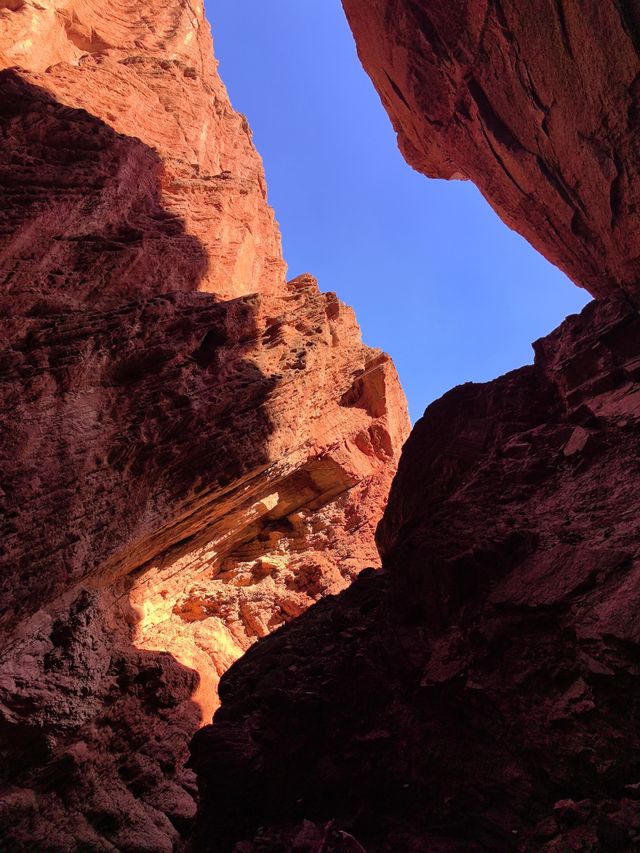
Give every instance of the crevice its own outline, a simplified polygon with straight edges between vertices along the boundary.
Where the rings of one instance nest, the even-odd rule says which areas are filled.
[[[613,158],[616,169],[616,175],[612,181],[611,180],[609,199],[611,215],[610,226],[612,230],[617,226],[622,207],[624,168],[620,158],[614,149]]]
[[[560,29],[561,36],[564,47],[567,53],[572,60],[575,59],[571,45],[567,23],[564,9],[562,4],[562,0],[554,0],[555,7]]]
[[[495,12],[496,19],[506,38],[509,42],[513,42],[513,34],[509,25],[504,9],[500,0],[493,0],[493,5]],[[483,25],[483,32],[486,25],[486,16]],[[489,5],[488,10],[489,12],[490,7]]]
[[[586,210],[582,202],[576,193],[573,193],[564,180],[560,172],[549,166],[543,157],[537,156],[536,158],[538,167],[541,173],[571,209],[579,208],[582,214],[586,216]]]
[[[631,42],[637,54],[640,56],[640,12],[635,4],[626,0],[615,0],[615,6],[618,11],[623,29]]]
[[[409,11],[415,20],[420,30],[426,38],[437,57],[442,60],[448,62],[450,61],[450,54],[445,44],[439,34],[433,22],[419,3],[415,0],[411,0],[407,4]]]
[[[481,122],[480,127],[483,135],[495,159],[509,180],[518,190],[523,195],[527,195],[524,189],[513,176],[493,144],[483,124]]]
[[[467,81],[467,88],[476,105],[483,124],[492,134],[497,141],[513,152],[525,150],[512,130],[498,114],[492,105],[482,87],[475,78],[471,77]]]
[[[583,240],[588,244],[591,244],[595,239],[593,232],[588,227],[580,212],[576,210],[572,216],[570,228],[572,233]]]
[[[386,71],[385,73],[388,81],[397,97],[399,98],[408,109],[412,109],[411,108],[399,87],[389,75]]]

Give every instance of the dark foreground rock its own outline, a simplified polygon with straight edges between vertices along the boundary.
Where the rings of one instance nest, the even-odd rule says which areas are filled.
[[[194,740],[192,762],[198,773],[203,798],[197,849],[224,850],[242,839],[257,839],[239,850],[356,850],[336,830],[352,835],[367,851],[568,850],[634,850],[640,842],[640,819],[637,802],[640,773],[640,631],[636,614],[640,592],[638,471],[640,463],[640,318],[630,305],[594,302],[536,345],[536,363],[487,384],[458,387],[429,408],[407,442],[379,536],[386,572],[361,577],[349,591],[323,602],[248,653],[221,681],[222,710]],[[293,844],[306,819],[316,826],[316,840],[307,847]]]

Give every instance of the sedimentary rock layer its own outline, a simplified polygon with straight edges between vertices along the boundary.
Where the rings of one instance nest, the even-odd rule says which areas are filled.
[[[342,0],[362,60],[398,133],[401,150],[412,166],[430,177],[471,179],[502,218],[578,284],[600,298],[620,290],[639,300],[640,242],[637,225],[640,181],[634,165],[639,160],[640,13],[633,2],[594,3],[587,0],[459,0]]]
[[[202,795],[196,849],[250,853],[281,850],[440,853],[503,851],[560,853],[569,850],[633,851],[640,847],[640,752],[637,600],[640,583],[638,500],[640,433],[640,321],[638,316],[637,155],[636,111],[638,19],[630,4],[477,2],[448,3],[417,0],[344,0],[359,52],[393,120],[407,160],[430,176],[472,178],[504,219],[599,299],[535,345],[535,363],[484,385],[461,385],[430,406],[406,443],[378,537],[384,569],[365,575],[339,596],[325,600],[255,647],[223,677],[215,724],[198,732],[191,749]]]
[[[21,282],[43,293],[61,288],[47,279],[51,266],[64,270],[66,292],[76,286],[80,297],[105,297],[111,285],[121,290],[125,284],[143,295],[150,290],[198,289],[229,298],[255,292],[274,293],[281,289],[285,272],[279,233],[267,201],[263,169],[245,117],[235,112],[217,72],[202,1],[152,0],[141,4],[132,0],[48,0],[19,2],[0,5],[0,68],[20,68],[20,77],[39,87],[64,106],[82,109],[125,138],[120,144],[133,150],[136,139],[148,148],[147,160],[156,155],[154,190],[161,193],[165,215],[177,218],[202,262],[197,277],[178,263],[180,255],[166,246],[157,229],[147,231],[149,223],[138,223],[138,233],[129,234],[129,256],[120,256],[121,267],[128,267],[129,278],[97,262],[91,279],[75,268],[74,237],[112,232],[129,224],[136,231],[127,204],[135,211],[131,190],[141,178],[144,157],[139,152],[121,156],[115,182],[120,192],[106,184],[101,199],[81,175],[78,184],[92,194],[82,203],[69,191],[66,209],[47,204],[52,194],[61,195],[60,174],[65,152],[73,153],[76,128],[59,145],[57,162],[52,163],[51,182],[40,185],[40,199],[32,188],[24,227],[31,227],[31,239],[16,242],[10,254],[3,253],[2,273],[11,272],[14,285]],[[77,158],[91,148],[85,132],[78,137]],[[44,133],[45,124],[32,121]],[[58,240],[52,253],[51,238]],[[156,258],[150,250],[155,241]]]
[[[0,364],[0,455],[2,547],[0,554],[0,845],[4,850],[174,850],[187,835],[195,809],[193,773],[184,768],[188,737],[217,707],[217,682],[224,669],[255,641],[324,595],[344,588],[363,566],[378,563],[373,537],[409,420],[394,368],[386,354],[363,346],[353,312],[307,274],[287,283],[278,229],[266,200],[264,177],[245,119],[233,111],[217,74],[202,5],[165,0],[144,3],[69,2],[0,4]]]
[[[226,850],[241,839],[254,839],[243,851],[292,849],[307,836],[310,850],[352,850],[350,835],[368,851],[568,850],[572,849],[633,850],[640,841],[637,795],[640,756],[637,600],[640,578],[637,489],[640,411],[640,322],[635,308],[612,302],[593,303],[536,345],[536,363],[488,384],[461,386],[431,405],[406,444],[380,533],[385,571],[361,576],[350,590],[322,602],[252,650],[222,679],[222,709],[194,741],[192,761],[198,772],[203,797],[198,849]]]

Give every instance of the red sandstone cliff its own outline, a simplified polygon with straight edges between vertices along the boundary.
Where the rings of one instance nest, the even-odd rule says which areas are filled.
[[[640,842],[637,796],[640,752],[637,600],[640,588],[637,481],[640,407],[637,361],[640,353],[640,324],[636,310],[614,303],[593,303],[536,346],[536,363],[485,385],[465,384],[429,407],[406,444],[380,532],[385,572],[363,576],[338,598],[326,600],[253,649],[222,679],[222,708],[194,740],[193,755],[203,793],[198,849],[227,850],[236,840],[257,838],[242,851],[296,849],[294,839],[309,838],[308,850],[352,850],[337,832],[352,834],[366,851],[498,851],[635,850]]]
[[[0,462],[2,541],[0,556],[0,834],[2,850],[177,850],[195,813],[193,773],[183,768],[188,738],[216,707],[218,677],[248,646],[329,592],[339,592],[365,566],[378,564],[373,536],[408,425],[406,405],[389,357],[363,346],[353,312],[306,275],[286,284],[278,230],[266,201],[263,171],[245,120],[233,111],[216,71],[202,5],[177,0],[33,2],[0,3],[0,325]]]
[[[64,269],[66,290],[78,284],[84,297],[92,288],[101,297],[111,285],[144,294],[156,290],[201,290],[226,298],[254,293],[273,294],[281,291],[286,268],[281,255],[280,235],[267,202],[263,170],[245,118],[233,111],[217,70],[202,2],[151,0],[142,4],[133,0],[70,0],[37,2],[18,0],[0,5],[0,68],[20,68],[20,78],[42,88],[62,105],[83,110],[129,140],[120,142],[133,153],[118,160],[121,171],[115,182],[121,193],[115,205],[112,195],[81,207],[71,193],[67,205],[55,206],[56,220],[45,202],[52,196],[43,185],[41,206],[32,195],[29,222],[36,236],[27,265],[12,269],[14,282],[23,277],[43,295],[50,290],[60,291],[60,281],[52,288],[40,259],[53,238],[77,236],[124,227],[136,198],[129,195],[136,184],[142,189],[143,147],[133,152],[135,139],[157,156],[153,177],[163,210],[180,221],[186,244],[193,246],[199,269],[185,269],[189,255],[178,264],[179,254],[140,222],[140,235],[130,235],[129,253],[118,257],[120,268],[114,276],[110,265],[95,270],[94,278],[82,285],[83,271],[73,269],[73,244],[57,243],[55,262]],[[78,188],[88,192],[92,185],[78,181]],[[135,264],[132,255],[143,255],[144,263]],[[121,269],[128,265],[129,277],[124,280]]]
[[[325,600],[249,651],[221,680],[222,709],[194,739],[191,752],[202,795],[195,846],[201,850],[411,853],[634,851],[640,848],[640,638],[637,614],[639,587],[640,324],[638,318],[637,144],[638,16],[630,3],[385,0],[344,0],[361,58],[383,98],[409,162],[431,176],[473,178],[501,216],[599,299],[535,345],[535,363],[486,384],[457,387],[427,409],[405,446],[378,536],[384,571],[364,574],[340,596]]]
[[[640,156],[640,66],[640,11],[633,2],[598,3],[587,0],[541,0],[535,3],[518,0],[342,0],[361,58],[397,131],[402,152],[413,167],[431,177],[466,177],[476,184],[500,216],[581,286],[600,298],[619,290],[637,296],[640,276],[640,237],[637,226],[640,178],[634,165]]]

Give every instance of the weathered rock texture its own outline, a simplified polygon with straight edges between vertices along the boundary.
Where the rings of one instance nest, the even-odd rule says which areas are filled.
[[[404,399],[389,357],[363,346],[353,313],[332,294],[321,294],[311,275],[286,283],[278,230],[266,201],[262,168],[243,118],[234,113],[217,75],[201,4],[166,0],[139,2],[0,2],[0,321],[1,325],[0,446],[2,550],[0,554],[0,849],[167,851],[179,848],[195,812],[193,772],[184,768],[188,738],[216,707],[218,676],[252,643],[324,595],[344,588],[362,567],[378,563],[373,537],[408,423]]]
[[[204,783],[202,848],[225,850],[208,840],[252,838],[257,826],[271,826],[270,850],[299,833],[305,817],[321,826],[333,818],[368,850],[634,850],[640,842],[640,820],[637,802],[640,773],[638,596],[640,587],[637,480],[640,443],[640,322],[636,311],[622,305],[593,303],[536,346],[536,363],[486,385],[461,385],[429,408],[406,445],[379,536],[387,572],[365,576],[337,599],[328,599],[250,651],[222,680],[222,709],[196,739],[194,763]]]
[[[620,290],[640,299],[640,236],[637,226],[640,197],[640,178],[635,165],[640,157],[640,9],[629,0],[601,3],[584,0],[457,0],[342,0],[363,64],[373,81],[397,131],[402,152],[413,167],[431,177],[465,177],[474,181],[500,216],[578,283],[599,298]]]
[[[465,851],[632,851],[640,849],[640,636],[637,617],[639,589],[640,321],[636,305],[637,257],[635,90],[639,69],[632,4],[431,2],[344,0],[361,55],[389,110],[409,161],[428,174],[473,177],[503,217],[600,298],[535,345],[535,363],[484,385],[463,385],[430,406],[406,443],[378,536],[384,571],[362,574],[349,590],[321,602],[254,648],[225,675],[220,686],[222,705],[212,725],[197,733],[191,749],[202,795],[196,840],[197,849],[254,853],[258,851],[461,853]]]
[[[126,286],[132,295],[174,290],[205,290],[226,298],[257,292],[268,294],[280,292],[285,271],[278,230],[267,202],[262,164],[252,144],[247,119],[233,111],[225,89],[218,76],[202,2],[116,0],[107,4],[104,0],[19,0],[0,4],[0,68],[18,67],[22,79],[42,88],[63,106],[85,110],[108,126],[115,142],[104,151],[105,163],[91,178],[82,171],[92,149],[91,138],[98,134],[95,123],[67,130],[58,124],[58,143],[50,142],[49,178],[17,197],[25,215],[23,228],[32,228],[29,240],[17,229],[1,266],[3,275],[10,273],[13,288],[23,285],[43,295],[61,290],[61,280],[47,278],[52,269],[63,269],[65,294],[72,290],[82,299],[94,301]],[[165,213],[157,221],[143,203],[145,191],[153,194]],[[18,121],[32,130],[34,145],[47,126],[23,114]],[[89,235],[99,251],[119,248],[112,263],[76,238]],[[185,236],[179,252],[168,221],[172,216]],[[61,165],[75,166],[68,179],[70,187],[61,183]],[[100,246],[99,237],[125,245]],[[87,264],[95,265],[93,277],[86,276]],[[116,133],[128,137],[115,144]],[[151,216],[151,222],[138,219],[146,213]]]

